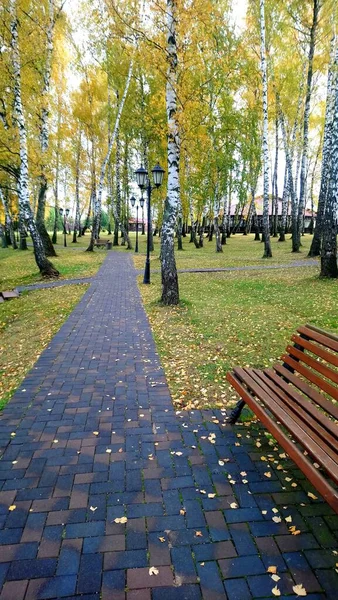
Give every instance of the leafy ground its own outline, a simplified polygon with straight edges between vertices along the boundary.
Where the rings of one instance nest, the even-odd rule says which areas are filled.
[[[337,280],[319,280],[317,267],[239,272],[192,274],[179,274],[181,303],[179,307],[163,307],[157,302],[160,295],[160,276],[153,273],[151,286],[140,285],[141,292],[150,321],[175,405],[181,408],[198,408],[217,407],[233,403],[236,397],[225,379],[227,371],[237,365],[260,367],[270,366],[282,354],[291,335],[299,325],[308,322],[338,332],[338,315],[337,311],[338,285]]]
[[[306,260],[312,236],[306,235],[302,237],[303,246],[300,253],[295,254],[291,252],[291,240],[289,239],[284,243],[279,243],[276,238],[271,238],[272,251],[273,257],[267,260],[262,258],[263,252],[263,244],[259,242],[255,242],[253,235],[244,236],[239,234],[230,238],[225,246],[223,246],[223,253],[216,254],[215,249],[215,239],[211,242],[205,239],[203,248],[196,249],[194,244],[189,243],[189,237],[183,238],[183,251],[176,252],[177,269],[204,268],[210,268],[234,266],[278,264],[286,264],[296,260],[299,261]],[[144,265],[144,255],[146,251],[146,245],[145,236],[139,236],[139,248],[142,254],[134,255],[134,261],[137,268],[143,269]],[[160,250],[160,242],[157,236],[154,239],[154,251],[151,257],[151,265],[152,269],[160,269],[160,264],[159,258]],[[132,234],[133,246],[135,234]]]
[[[48,289],[23,293],[19,299],[6,302],[0,305],[0,409],[2,409],[28,372],[32,367],[43,350],[81,298],[87,287],[86,285],[73,285],[60,288]]]
[[[34,257],[32,248],[31,247],[26,251],[12,250],[11,248],[5,249],[0,248],[0,290],[12,289],[18,285],[26,285],[40,281],[42,279],[37,268]],[[106,251],[101,250],[91,253],[86,253],[82,247],[70,245],[66,248],[56,246],[58,257],[51,259],[53,263],[61,273],[60,279],[88,277],[95,274],[102,263],[106,255]]]

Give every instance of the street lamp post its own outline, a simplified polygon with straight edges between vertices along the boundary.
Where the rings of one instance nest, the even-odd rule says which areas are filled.
[[[63,227],[64,243],[64,247],[67,247],[67,238],[66,240],[67,233],[66,224],[66,220],[69,214],[70,210],[69,208],[68,208],[64,210],[63,208],[59,208],[59,213],[62,219],[63,216]]]
[[[138,253],[139,249],[138,244],[138,226],[139,224],[138,219],[138,215],[139,205],[137,204],[135,203],[137,202],[134,196],[130,199],[131,206],[134,207],[135,205],[136,204],[136,238],[135,253]],[[143,195],[139,201],[141,207],[143,210],[144,204],[144,200]]]
[[[148,202],[147,209],[147,252],[143,284],[150,284],[150,249],[151,219],[151,192],[155,189],[159,188],[162,183],[164,174],[164,171],[158,163],[152,170],[154,183],[154,187],[151,186],[150,178],[148,176],[148,172],[141,164],[141,167],[135,171],[136,181],[142,192],[145,188],[147,191],[147,198]]]

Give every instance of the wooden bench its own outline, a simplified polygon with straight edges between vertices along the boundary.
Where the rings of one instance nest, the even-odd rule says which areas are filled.
[[[104,247],[108,248],[108,244],[110,243],[110,240],[102,240],[97,239],[94,243],[94,247],[100,248],[104,248]]]
[[[228,418],[228,422],[235,423],[244,405],[247,404],[327,502],[338,514],[338,404],[334,403],[338,400],[338,336],[311,325],[298,327],[297,333],[291,338],[294,345],[288,345],[282,358],[283,364],[276,363],[273,368],[263,369],[236,368],[227,374],[227,378],[242,398]]]

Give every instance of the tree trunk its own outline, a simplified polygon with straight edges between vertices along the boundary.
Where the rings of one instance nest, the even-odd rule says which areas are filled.
[[[288,200],[289,196],[289,185],[288,168],[286,163],[285,167],[284,178],[283,192],[282,201],[282,211],[280,229],[279,242],[285,242],[285,237],[287,221]]]
[[[80,196],[79,192],[80,174],[80,168],[81,146],[81,130],[79,136],[77,147],[76,165],[75,182],[75,218],[72,243],[77,243],[77,232],[81,233],[80,232]]]
[[[280,99],[278,92],[276,94],[277,109],[279,114],[279,120],[281,124],[282,133],[284,146],[284,150],[286,159],[286,165],[288,172],[288,191],[290,192],[291,200],[292,220],[291,224],[292,228],[292,252],[299,252],[299,247],[296,242],[297,240],[297,200],[295,194],[293,178],[292,171],[292,163],[290,150],[287,141],[286,129],[285,125],[284,114],[282,113]]]
[[[18,247],[16,241],[15,236],[12,219],[10,213],[8,205],[8,199],[2,192],[1,187],[0,189],[0,198],[4,208],[5,214],[5,233],[6,231],[6,227],[8,230],[11,244],[13,249],[17,249]],[[6,239],[6,244],[6,248],[8,244]],[[6,238],[6,233],[5,235],[5,240]]]
[[[206,217],[204,216],[203,215],[202,222],[199,233],[199,247],[202,248],[204,244],[204,233],[205,229]]]
[[[29,200],[28,177],[28,163],[27,134],[26,125],[21,96],[21,73],[20,56],[18,42],[18,20],[16,12],[16,0],[9,0],[9,5],[11,20],[11,42],[13,62],[12,61],[14,80],[14,104],[16,120],[19,132],[20,158],[20,171],[18,184],[19,196],[19,208],[29,231],[32,239],[34,250],[35,259],[42,275],[46,277],[58,277],[59,273],[52,264],[46,257],[43,244],[35,223]]]
[[[268,138],[268,92],[267,77],[266,54],[265,31],[265,12],[264,0],[260,0],[260,26],[261,48],[261,71],[263,87],[263,139],[262,144],[263,166],[263,180],[264,184],[263,201],[263,222],[264,244],[264,251],[263,258],[270,258],[272,255],[270,240],[269,215],[269,161]]]
[[[178,280],[174,249],[174,230],[178,206],[180,199],[179,167],[180,161],[180,135],[177,108],[177,66],[178,62],[176,40],[176,20],[177,0],[167,0],[167,55],[168,65],[166,92],[166,101],[168,132],[168,187],[164,210],[161,239],[161,254],[162,302],[166,305],[175,305],[179,303],[179,295]]]
[[[131,59],[124,91],[121,102],[119,104],[114,129],[112,133],[108,150],[102,164],[101,169],[98,189],[98,193],[94,200],[93,207],[93,218],[92,241],[98,238],[101,218],[102,204],[102,196],[104,184],[106,170],[119,127],[121,117],[123,109],[128,92],[133,70],[133,62]],[[129,248],[130,241],[128,245]]]
[[[320,10],[320,0],[313,0],[313,16],[310,34],[310,40],[308,62],[307,85],[304,111],[303,134],[302,158],[300,176],[300,192],[298,210],[298,215],[296,235],[296,239],[293,243],[295,246],[297,252],[301,244],[301,234],[303,226],[303,215],[305,206],[306,190],[306,180],[308,157],[309,133],[310,104],[312,91],[313,63],[319,12]]]
[[[316,224],[313,238],[308,256],[314,257],[321,255],[321,241],[323,233],[323,224],[327,194],[331,164],[330,162],[331,156],[331,146],[332,126],[334,110],[334,88],[335,80],[337,76],[336,72],[337,58],[337,37],[335,34],[331,41],[331,57],[330,66],[328,70],[325,120],[323,144],[322,156],[321,179],[318,203]]]
[[[51,257],[55,257],[57,256],[53,245],[45,225],[45,218],[46,196],[47,188],[48,186],[47,179],[44,173],[40,175],[40,181],[38,197],[38,202],[36,218],[36,226],[41,238],[44,248],[46,256]]]
[[[7,244],[6,236],[5,234],[5,230],[2,224],[0,222],[0,231],[1,247],[4,249],[8,247]]]

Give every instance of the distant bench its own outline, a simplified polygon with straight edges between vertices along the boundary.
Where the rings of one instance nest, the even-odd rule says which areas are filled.
[[[110,240],[100,240],[98,239],[94,241],[94,247],[101,248],[111,249],[112,242],[111,244]]]
[[[338,407],[335,403],[338,399],[338,336],[311,325],[307,325],[297,328],[298,335],[293,335],[291,339],[294,345],[288,345],[285,353],[281,358],[283,365],[277,363],[271,368],[262,370],[237,367],[227,374],[227,378],[242,398],[228,418],[228,422],[235,423],[246,403],[294,461],[313,485],[333,509],[338,513]]]

